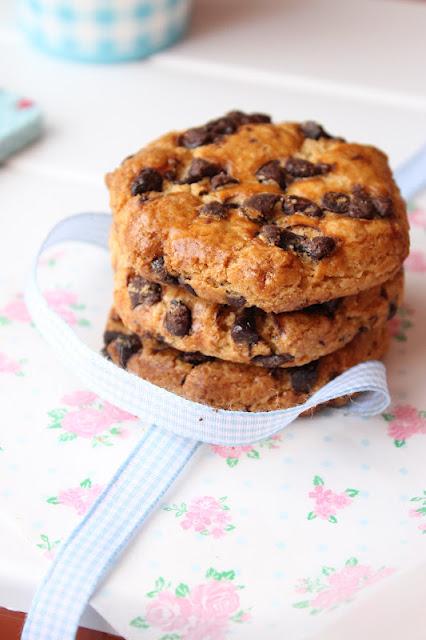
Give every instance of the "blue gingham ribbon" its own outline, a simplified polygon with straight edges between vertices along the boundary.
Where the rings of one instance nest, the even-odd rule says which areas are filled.
[[[62,547],[34,598],[22,635],[22,640],[73,640],[82,613],[100,581],[191,457],[200,442],[228,445],[251,443],[270,436],[292,422],[303,412],[319,404],[344,395],[365,392],[349,404],[348,412],[367,417],[382,412],[390,402],[383,363],[375,361],[360,364],[343,373],[318,391],[303,404],[286,410],[253,413],[218,410],[187,400],[155,386],[120,368],[93,351],[79,340],[71,328],[50,308],[40,292],[37,281],[37,265],[40,255],[48,248],[65,241],[82,241],[106,248],[111,219],[108,214],[81,214],[65,219],[54,227],[40,248],[26,292],[26,302],[34,322],[46,340],[58,353],[68,367],[77,374],[88,387],[110,402],[152,424],[135,449],[117,472],[101,495]]]

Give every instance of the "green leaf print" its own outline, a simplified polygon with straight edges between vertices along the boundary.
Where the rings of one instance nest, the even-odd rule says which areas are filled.
[[[227,571],[225,571],[220,574],[220,579],[233,580],[235,577],[235,571],[231,570]]]
[[[324,485],[324,481],[320,476],[316,475],[313,480],[314,487],[315,486]]]
[[[229,532],[235,529],[235,525],[230,524],[226,525],[225,530],[225,531]]]
[[[164,587],[165,585],[165,581],[163,577],[159,577],[155,582],[155,586],[157,590],[161,591]]]
[[[5,326],[9,324],[10,324],[10,320],[7,318],[3,316],[0,316],[0,326]]]
[[[349,488],[345,490],[345,493],[350,497],[355,497],[359,494],[359,490],[353,489],[354,488]]]
[[[145,629],[149,628],[149,626],[145,619],[139,616],[135,618],[128,624],[136,628]]]
[[[387,413],[383,413],[382,416],[383,417],[385,421],[389,422],[393,420],[394,420],[395,416],[393,414]]]
[[[173,634],[167,634],[160,637],[159,640],[181,640],[182,636],[177,634]]]
[[[332,523],[336,523],[338,522],[337,518],[333,515],[331,515],[330,517],[329,515],[328,521]]]
[[[394,443],[395,447],[400,448],[404,446],[405,446],[406,442],[404,439],[402,440],[394,440]]]
[[[73,433],[64,433],[60,435],[58,439],[60,442],[64,442],[71,441],[77,438],[77,434]]]
[[[57,408],[59,409],[54,409],[49,411],[48,414],[49,417],[53,418],[54,422],[59,421],[66,415],[67,411],[68,410],[61,408]]]
[[[233,468],[234,467],[238,464],[239,461],[238,458],[227,458],[226,461],[229,467]]]
[[[186,597],[189,593],[190,589],[189,589],[188,585],[184,584],[185,583],[181,583],[176,587],[175,592],[176,596],[179,597]]]
[[[310,601],[306,600],[304,601],[300,601],[296,603],[293,604],[293,607],[301,609],[302,608],[308,608],[310,605]]]
[[[146,592],[146,597],[151,598],[153,598],[157,596],[158,595],[158,591],[156,590],[154,590],[147,593]]]
[[[60,502],[57,496],[52,496],[47,499],[47,503],[56,505],[59,504],[60,504]]]
[[[84,489],[88,489],[91,488],[92,484],[92,483],[90,479],[91,478],[87,478],[80,483],[80,487]]]
[[[84,327],[88,327],[90,326],[90,322],[86,319],[79,319],[78,321],[78,325]]]
[[[348,559],[345,564],[347,566],[355,566],[359,563],[358,562],[357,558],[353,557],[352,557]]]
[[[322,574],[326,576],[328,576],[336,571],[335,570],[333,567],[325,566],[324,566],[321,571]]]
[[[308,521],[309,520],[312,520],[316,518],[316,514],[312,511],[310,511],[307,516]]]
[[[247,457],[253,459],[259,459],[260,457],[260,455],[258,451],[253,449],[247,453]]]

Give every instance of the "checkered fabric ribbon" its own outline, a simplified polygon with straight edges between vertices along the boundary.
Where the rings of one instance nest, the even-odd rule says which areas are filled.
[[[111,0],[107,2],[103,0],[20,0],[19,13],[21,26],[33,44],[47,53],[79,61],[108,63],[145,57],[170,45],[182,36],[188,24],[191,5],[191,0]]]
[[[22,640],[72,640],[75,636],[81,614],[99,582],[191,457],[200,442],[230,445],[251,443],[270,436],[292,422],[304,411],[328,400],[349,394],[365,392],[349,405],[348,412],[366,416],[382,412],[390,402],[383,363],[375,361],[360,364],[340,375],[317,392],[306,403],[290,409],[268,412],[252,413],[217,410],[186,400],[153,385],[119,368],[90,349],[76,337],[73,331],[48,305],[37,285],[37,264],[41,253],[51,246],[68,241],[82,241],[106,248],[111,218],[108,214],[81,214],[63,220],[51,232],[40,249],[26,293],[26,301],[34,322],[46,340],[56,350],[67,366],[77,373],[84,383],[101,397],[152,424],[140,442],[61,549],[35,597],[23,631]]]

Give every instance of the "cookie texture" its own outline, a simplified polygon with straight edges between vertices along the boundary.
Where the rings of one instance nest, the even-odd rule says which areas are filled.
[[[388,330],[386,326],[360,333],[347,345],[333,353],[301,367],[268,369],[255,366],[233,363],[209,357],[197,352],[185,353],[152,338],[144,338],[130,332],[122,323],[117,313],[113,310],[109,317],[105,333],[105,353],[116,363],[144,379],[190,400],[223,409],[253,411],[267,411],[292,407],[303,402],[318,389],[345,370],[363,361],[381,358],[388,347]],[[348,399],[340,399],[336,402],[339,406]]]
[[[267,312],[278,313],[351,295],[386,282],[398,272],[408,252],[408,228],[405,207],[391,174],[385,155],[374,147],[346,142],[329,134],[316,123],[290,123],[272,124],[266,115],[234,112],[200,127],[165,135],[124,161],[119,168],[107,176],[114,219],[114,231],[125,268],[133,269],[135,274],[158,284],[184,283],[200,297],[211,302],[259,308]]]
[[[334,351],[351,341],[359,332],[383,326],[393,311],[400,305],[403,291],[403,276],[402,271],[385,283],[354,295],[319,304],[297,311],[278,314],[266,313],[259,309],[216,304],[201,299],[180,285],[152,283],[123,267],[115,272],[114,305],[125,325],[132,331],[146,337],[153,337],[182,351],[191,352],[196,351],[228,361],[267,367],[285,367],[300,366]],[[180,325],[173,321],[175,317],[180,320]]]

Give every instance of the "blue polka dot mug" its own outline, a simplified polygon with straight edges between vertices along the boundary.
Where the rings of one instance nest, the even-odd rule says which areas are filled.
[[[184,34],[189,21],[191,0],[20,0],[19,11],[19,19],[23,29],[30,41],[38,48],[50,54],[84,62],[93,62],[108,63],[143,58],[172,44]]]

